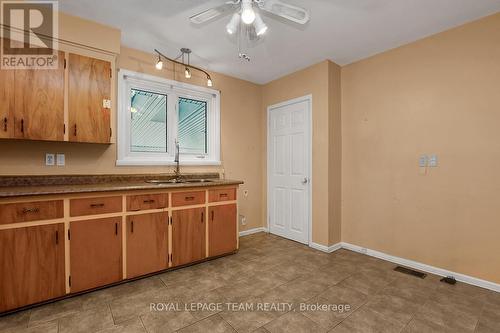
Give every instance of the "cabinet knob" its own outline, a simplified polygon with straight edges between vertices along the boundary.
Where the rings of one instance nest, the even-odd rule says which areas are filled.
[[[3,125],[4,125],[3,127],[5,132],[7,131],[8,127],[8,120],[6,116],[3,121]]]
[[[21,133],[24,133],[24,119],[21,119]]]
[[[76,138],[77,134],[77,126],[75,123],[74,128],[74,135]]]

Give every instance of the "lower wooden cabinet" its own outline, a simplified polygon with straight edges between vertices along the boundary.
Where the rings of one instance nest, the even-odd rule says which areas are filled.
[[[131,278],[159,271],[168,268],[168,213],[153,213],[151,214],[144,214],[127,217],[126,250],[127,278]]]
[[[236,204],[230,204],[228,205],[222,205],[209,207],[209,256],[216,256],[232,252],[237,249],[237,209]]]
[[[178,210],[172,211],[172,265],[175,266],[183,265],[204,259],[206,256],[205,245],[205,229],[206,227],[205,222],[206,218],[205,213],[205,207],[197,208]]]
[[[0,230],[0,312],[62,296],[65,294],[65,267],[64,224],[53,224],[49,225]]]
[[[70,262],[71,292],[73,293],[98,287],[113,283],[122,280],[122,233],[121,229],[122,219],[120,216],[111,218],[77,221],[70,222]]]

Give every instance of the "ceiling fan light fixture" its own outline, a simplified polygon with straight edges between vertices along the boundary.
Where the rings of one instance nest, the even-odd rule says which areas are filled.
[[[210,76],[208,76],[207,79],[207,85],[208,87],[212,87],[213,85],[213,84],[212,80]]]
[[[237,30],[240,22],[240,16],[238,13],[234,13],[229,23],[227,24],[226,29],[227,33],[231,35],[235,33],[236,33]]]
[[[185,77],[186,79],[190,79],[192,75],[191,76],[191,72],[189,68],[187,67],[185,67]]]
[[[255,21],[256,15],[254,10],[253,9],[252,4],[252,0],[242,0],[242,7],[241,18],[244,23],[248,25],[253,23]]]
[[[254,24],[257,36],[261,36],[265,34],[268,29],[268,27],[263,21],[259,13],[256,13],[255,21]]]

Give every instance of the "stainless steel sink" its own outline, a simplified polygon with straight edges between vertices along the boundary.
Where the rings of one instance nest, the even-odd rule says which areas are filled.
[[[152,180],[148,180],[144,181],[147,183],[156,184],[177,184],[196,183],[205,183],[212,182],[215,180],[207,179],[179,179],[161,180],[154,179]]]

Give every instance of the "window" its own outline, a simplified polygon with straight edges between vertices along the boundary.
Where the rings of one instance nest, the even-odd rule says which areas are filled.
[[[118,134],[118,154],[117,165],[174,165],[175,147],[176,140],[179,144],[180,150],[180,164],[185,165],[215,165],[220,164],[220,93],[216,90],[178,82],[134,72],[121,70],[119,77]]]

